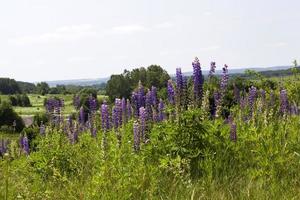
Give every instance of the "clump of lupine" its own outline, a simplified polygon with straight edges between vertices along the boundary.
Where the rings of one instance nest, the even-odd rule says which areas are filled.
[[[90,113],[87,112],[82,105],[80,108],[80,100],[79,96],[74,96],[74,106],[79,109],[78,114],[78,121],[74,121],[69,117],[66,122],[62,122],[64,131],[70,139],[71,144],[78,141],[78,136],[82,131],[90,130],[92,136],[96,137],[97,130],[101,127],[105,137],[108,132],[114,129],[119,134],[121,134],[123,125],[129,121],[133,122],[134,148],[137,152],[140,148],[140,143],[152,138],[148,133],[152,123],[157,123],[166,120],[168,116],[175,116],[171,119],[176,119],[176,116],[180,116],[183,111],[193,107],[189,101],[189,96],[194,96],[194,105],[204,110],[204,119],[214,119],[221,117],[222,105],[227,89],[229,77],[228,72],[228,66],[224,64],[223,71],[218,89],[207,89],[203,96],[203,87],[204,81],[201,70],[201,66],[197,57],[193,62],[193,73],[191,90],[189,90],[187,83],[187,77],[183,76],[181,69],[177,67],[175,85],[171,79],[166,84],[167,89],[168,101],[158,98],[157,87],[145,88],[140,81],[137,88],[132,94],[131,99],[119,98],[115,99],[114,105],[111,109],[105,101],[100,107],[100,115],[101,125],[97,126],[97,99],[90,95],[88,99]],[[235,84],[233,88],[234,100],[244,115],[246,120],[250,118],[257,108],[255,99],[259,98],[262,104],[261,108],[268,107],[275,103],[275,96],[271,90],[269,96],[269,103],[267,103],[267,92],[261,89],[259,90],[254,86],[249,87],[249,93],[241,92]],[[279,112],[283,114],[299,114],[299,110],[296,104],[289,104],[287,91],[282,89],[279,96],[280,104]],[[53,113],[61,115],[63,104],[62,100],[51,98],[46,101],[46,109],[48,113]],[[230,130],[230,139],[237,142],[237,124],[232,120],[231,115],[227,120]],[[29,154],[28,138],[23,136],[20,144],[23,152]],[[216,66],[215,62],[211,62],[209,77],[213,76],[215,72]],[[45,125],[41,123],[40,130],[41,135],[44,136],[46,131]],[[210,102],[210,95],[213,95],[214,102]],[[188,91],[193,91],[189,95]],[[177,109],[177,114],[173,111]]]
[[[53,125],[59,126],[63,119],[62,118],[62,110],[64,106],[64,101],[63,99],[53,98],[48,98],[50,99],[46,99],[45,106],[46,112],[49,116],[50,120],[50,123],[55,124]]]

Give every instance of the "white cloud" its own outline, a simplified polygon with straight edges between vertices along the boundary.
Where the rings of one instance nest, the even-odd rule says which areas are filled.
[[[60,27],[55,30],[52,32],[41,34],[40,35],[26,36],[10,39],[9,43],[10,42],[14,44],[20,45],[38,43],[45,43],[58,42],[71,41],[78,40],[84,38],[96,36],[97,34],[94,28],[91,24],[83,24],[81,25],[77,25]]]
[[[70,63],[74,64],[79,63],[83,63],[90,62],[96,59],[93,58],[91,57],[71,57],[67,59],[67,62]]]
[[[149,29],[143,26],[139,25],[126,25],[122,26],[116,26],[112,28],[113,32],[119,34],[131,34],[139,32],[145,32],[149,30]]]
[[[175,25],[173,23],[169,22],[164,22],[162,23],[156,24],[154,27],[158,29],[164,29],[171,28]]]
[[[283,47],[288,45],[288,43],[284,42],[274,42],[276,43],[268,44],[268,46],[273,47]]]
[[[206,11],[202,13],[204,14],[203,15],[207,16],[211,16],[213,13],[210,11]]]
[[[202,47],[198,49],[201,51],[212,51],[222,48],[218,45],[212,45],[214,46]]]

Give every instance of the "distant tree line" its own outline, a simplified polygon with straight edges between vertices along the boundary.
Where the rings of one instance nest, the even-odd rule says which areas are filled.
[[[85,88],[88,88],[97,90],[97,92],[101,94],[105,94],[105,91],[106,83],[96,84],[98,85],[87,86],[65,85],[58,85],[54,87],[50,87],[46,82],[42,82],[35,84],[26,82],[18,81],[13,80],[15,79],[5,78],[0,78],[0,94],[8,95],[19,94],[38,94],[42,95],[51,94],[75,94]]]
[[[112,75],[107,83],[106,88],[106,94],[112,102],[116,98],[120,98],[122,97],[129,98],[132,92],[137,86],[140,80],[145,87],[150,88],[154,85],[158,90],[160,96],[167,95],[165,90],[167,82],[170,78],[169,74],[161,67],[158,65],[152,65],[146,68],[143,67],[134,69],[130,71],[126,70],[121,74],[116,75]]]

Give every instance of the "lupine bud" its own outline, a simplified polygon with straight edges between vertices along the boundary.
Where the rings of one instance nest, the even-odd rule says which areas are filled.
[[[192,64],[193,66],[193,74],[194,92],[194,98],[196,102],[197,106],[200,103],[203,95],[203,79],[202,75],[201,66],[198,58],[196,57]]]
[[[233,122],[231,122],[230,129],[230,139],[235,142],[237,141],[236,125],[234,122]]]
[[[85,112],[83,106],[81,106],[79,112],[79,122],[82,124],[86,123],[85,122]]]
[[[109,115],[108,106],[107,104],[106,106],[106,102],[103,102],[103,103],[101,107],[101,116],[102,130],[106,132],[107,131],[110,129]]]
[[[144,107],[142,107],[139,109],[139,113],[140,127],[140,131],[142,140],[145,141],[146,137],[145,133],[146,129],[146,111]]]
[[[139,107],[140,107],[138,99],[138,93],[134,92],[132,94],[132,98],[131,98],[133,105],[135,113],[134,111],[135,114],[135,117],[138,117],[139,115]]]
[[[91,94],[89,97],[89,105],[90,111],[91,113],[95,113],[97,109],[97,101]]]
[[[158,109],[159,112],[158,117],[158,121],[163,121],[165,118],[164,108],[164,104],[162,99],[160,99]]]
[[[46,129],[44,124],[42,123],[44,122],[41,122],[40,129],[40,133],[41,135],[45,135],[45,131]]]
[[[122,126],[122,114],[121,101],[120,99],[116,99],[115,101],[115,105],[113,109],[113,120],[114,128],[116,129]]]
[[[151,88],[151,101],[153,102],[151,102],[154,107],[156,107],[157,103],[157,88],[153,86]]]
[[[127,122],[127,113],[126,115],[127,112],[126,101],[127,100],[123,97],[121,101],[122,116],[122,120],[124,123]]]
[[[240,102],[240,91],[238,87],[234,84],[234,99],[236,103]]]
[[[215,62],[211,62],[210,66],[209,77],[209,78],[213,76],[215,72],[216,67],[216,63]]]
[[[168,95],[168,99],[170,104],[173,105],[175,104],[175,93],[173,85],[172,80],[169,80],[168,82],[167,89]]]
[[[228,82],[229,78],[228,71],[228,66],[225,64],[223,68],[223,72],[221,80],[220,87],[220,88],[223,93],[226,89]]]
[[[181,68],[177,68],[176,71],[176,96],[180,98],[182,96],[183,92],[183,78],[181,70]]]
[[[21,147],[25,154],[28,155],[29,155],[30,152],[28,139],[26,135],[22,137],[21,140]]]
[[[127,105],[126,103],[127,112],[127,116],[128,120],[130,120],[132,116],[132,107],[130,103],[130,101],[131,100],[127,99]]]
[[[133,128],[134,140],[134,150],[137,151],[140,149],[140,129],[139,125],[137,121],[136,120],[133,124]]]
[[[287,114],[289,105],[288,100],[287,91],[284,89],[283,88],[280,92],[280,112],[283,114]]]
[[[253,86],[252,85],[249,91],[249,93],[248,102],[251,114],[252,115],[253,110],[254,112],[254,107],[257,95],[257,89]]]
[[[152,100],[153,100],[152,98],[151,91],[147,91],[149,92],[146,94],[145,102],[146,118],[147,121],[151,120],[153,112],[152,114],[152,108],[151,106],[153,102]]]
[[[142,81],[139,81],[138,92],[138,99],[139,105],[140,107],[144,107],[145,105],[145,91],[143,86],[141,82]]]

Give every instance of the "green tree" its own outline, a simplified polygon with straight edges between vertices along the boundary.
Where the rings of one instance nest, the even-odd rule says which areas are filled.
[[[45,82],[40,82],[42,83],[38,83],[37,86],[37,90],[39,94],[44,95],[49,93],[50,89],[49,85]]]
[[[23,121],[21,117],[14,111],[12,107],[9,103],[4,101],[0,105],[0,127],[3,126],[7,126],[12,127],[14,123],[14,120],[16,123],[16,131],[20,132],[25,126]]]
[[[106,93],[109,97],[109,99],[111,102],[116,98],[120,98],[122,97],[129,98],[131,91],[130,79],[129,81],[127,78],[125,78],[123,74],[120,75],[112,75],[110,79],[107,83],[106,88]]]

